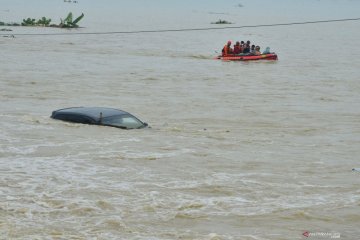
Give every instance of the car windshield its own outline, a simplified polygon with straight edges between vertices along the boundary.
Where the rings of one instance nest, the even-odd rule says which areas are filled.
[[[131,129],[135,129],[139,128],[144,127],[144,125],[141,121],[134,117],[130,115],[125,114],[125,115],[116,116],[106,117],[102,119],[102,124],[104,125],[108,125],[122,128]]]

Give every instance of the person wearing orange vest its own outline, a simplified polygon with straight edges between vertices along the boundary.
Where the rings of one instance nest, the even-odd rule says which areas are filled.
[[[233,53],[234,54],[240,54],[242,50],[241,47],[240,43],[238,40],[234,46]]]
[[[233,49],[231,47],[231,41],[228,41],[227,43],[222,50],[222,56],[226,56],[230,54],[233,54]]]

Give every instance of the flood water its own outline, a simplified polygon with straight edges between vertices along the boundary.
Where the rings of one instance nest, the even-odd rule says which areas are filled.
[[[200,31],[130,34],[31,36],[0,37],[0,239],[172,239],[225,240],[304,239],[303,232],[332,234],[343,239],[358,239],[360,222],[360,174],[351,170],[359,167],[360,143],[360,21],[349,21],[306,25]],[[359,17],[360,1],[331,0],[277,1],[163,1],[90,1],[80,0],[76,3],[65,3],[61,0],[44,1],[0,0],[0,22],[19,22],[28,17],[51,17],[56,24],[71,11],[78,17],[84,11],[85,17],[79,24],[82,28],[72,30],[22,27],[6,27],[14,31],[0,34],[39,33],[83,33],[215,27],[209,23],[222,19],[234,22],[234,26],[309,21]],[[53,110],[75,106],[97,106],[118,108],[129,112],[151,125],[149,129],[131,130],[67,123],[48,118]],[[279,61],[225,62],[213,59],[228,40],[250,40],[264,49],[268,46],[279,55]],[[308,239],[331,239],[328,235]]]

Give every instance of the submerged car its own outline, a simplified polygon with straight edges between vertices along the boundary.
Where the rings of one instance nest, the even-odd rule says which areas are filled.
[[[101,107],[73,107],[71,108],[66,108],[57,110],[52,112],[51,118],[75,123],[89,124],[107,126],[115,127],[123,129],[138,129],[147,127],[148,125],[147,123],[143,122],[131,114],[127,112],[117,109]]]

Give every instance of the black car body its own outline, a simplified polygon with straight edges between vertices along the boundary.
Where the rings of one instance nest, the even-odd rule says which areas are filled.
[[[108,126],[120,128],[125,129],[138,129],[143,128],[148,126],[148,124],[143,122],[134,116],[127,112],[120,110],[111,108],[99,107],[73,107],[71,108],[60,109],[52,112],[51,118],[75,123],[90,124]]]

